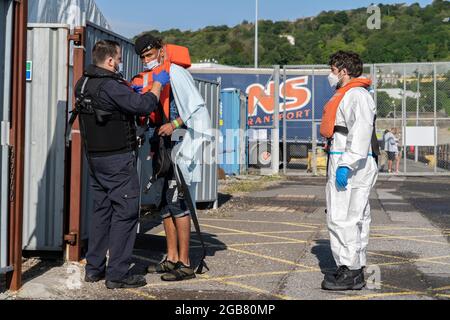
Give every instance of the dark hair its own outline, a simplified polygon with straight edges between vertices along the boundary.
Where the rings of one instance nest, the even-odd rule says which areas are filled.
[[[135,48],[137,55],[141,55],[145,52],[152,49],[161,49],[163,46],[163,40],[150,34],[145,34],[143,35],[138,37],[135,42]]]
[[[346,69],[350,77],[357,78],[361,76],[363,72],[363,62],[361,58],[357,53],[351,52],[341,51],[336,52],[338,53],[333,54],[330,58],[329,64],[331,67],[335,67],[339,69],[339,71]]]
[[[120,48],[120,44],[118,42],[110,40],[101,40],[96,43],[93,49],[92,54],[93,63],[96,65],[104,64],[105,60],[111,57],[115,57],[117,54],[118,49]]]

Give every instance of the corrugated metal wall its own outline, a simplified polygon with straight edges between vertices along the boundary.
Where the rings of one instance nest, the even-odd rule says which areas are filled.
[[[123,48],[122,57],[124,68],[124,76],[127,80],[131,80],[131,78],[142,70],[142,65],[139,57],[135,52],[134,45],[132,41],[110,31],[88,22],[86,29],[86,57],[85,59],[86,67],[92,63],[92,50],[96,42],[107,39],[116,41],[120,43]],[[89,182],[88,165],[84,156],[83,175],[82,215],[82,234],[81,239],[88,239],[88,227],[93,208],[93,200],[89,191]]]
[[[210,156],[215,162],[211,165],[204,165],[202,171],[202,183],[197,184],[197,203],[212,203],[217,207],[218,193],[217,158],[216,154],[217,150],[218,137],[217,135],[214,148],[206,148],[212,152]],[[219,83],[196,79],[195,82],[201,94],[205,101],[208,110],[211,116],[212,126],[213,129],[219,129],[219,113],[220,85]],[[148,143],[145,143],[139,153],[141,184],[141,201],[143,206],[150,207],[157,201],[152,193],[145,194],[144,191],[152,176],[152,161],[147,159],[150,147]],[[205,152],[207,151],[203,150],[204,155],[206,158]]]
[[[8,164],[9,154],[9,125],[10,103],[11,56],[12,40],[12,17],[13,11],[12,0],[0,0],[0,123],[1,127],[0,136],[1,143],[0,152],[0,273],[5,270],[8,264],[7,258],[8,250],[8,212],[9,168]]]
[[[206,148],[212,152],[208,156],[214,159],[212,164],[204,164],[202,172],[202,182],[198,184],[196,197],[198,203],[214,203],[214,207],[216,208],[218,204],[218,176],[217,169],[218,134],[214,140],[215,146],[214,148]],[[219,116],[220,96],[221,86],[219,82],[208,81],[196,79],[196,84],[202,96],[205,100],[206,106],[210,114],[212,123],[212,128],[217,132],[219,128]]]
[[[40,24],[28,24],[27,60],[32,62],[32,80],[27,82],[26,91],[26,127],[25,160],[23,246],[25,250],[61,250],[63,243],[64,187],[65,144],[64,137],[67,119],[68,99],[68,43],[69,27],[62,25]]]

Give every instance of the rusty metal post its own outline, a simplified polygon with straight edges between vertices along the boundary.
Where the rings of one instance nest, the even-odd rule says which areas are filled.
[[[69,261],[78,262],[81,258],[81,224],[82,190],[82,174],[83,170],[82,143],[80,129],[78,120],[73,124],[71,149],[70,154],[71,158],[70,181],[70,191],[69,228],[69,233],[65,235],[65,240],[67,244],[67,250],[66,259]],[[74,42],[73,65],[73,79],[74,89],[77,82],[83,75],[85,58],[85,28],[75,28],[74,34],[70,36],[68,40]],[[72,109],[76,106],[73,104]],[[75,104],[75,97],[73,101]],[[75,93],[75,89],[72,91]]]
[[[12,102],[11,127],[10,132],[11,142],[10,173],[10,206],[9,251],[9,259],[10,263],[13,267],[13,271],[7,275],[7,285],[11,291],[16,291],[20,289],[22,285],[22,237],[23,215],[24,160],[25,142],[25,107],[26,64],[27,23],[28,7],[28,0],[14,1],[13,55],[12,80]]]

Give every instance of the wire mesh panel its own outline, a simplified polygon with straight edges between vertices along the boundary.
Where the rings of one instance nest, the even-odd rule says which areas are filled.
[[[281,109],[283,114],[283,157],[284,173],[290,175],[303,174],[326,175],[326,155],[323,148],[326,142],[320,136],[319,129],[324,107],[333,94],[333,90],[330,86],[327,78],[330,72],[329,66],[320,66],[286,66],[283,72],[283,82],[280,90],[282,99]]]
[[[376,88],[375,95],[377,103],[378,115],[377,125],[379,138],[383,149],[380,165],[380,172],[390,173],[422,175],[448,173],[443,170],[439,170],[437,159],[439,152],[446,149],[440,146],[439,138],[445,142],[445,129],[439,128],[439,121],[448,119],[450,104],[450,82],[449,78],[450,68],[450,63],[420,63],[415,64],[374,65],[376,76]],[[390,146],[388,142],[393,133],[396,143],[394,147]],[[389,153],[394,151],[396,155],[389,160]]]

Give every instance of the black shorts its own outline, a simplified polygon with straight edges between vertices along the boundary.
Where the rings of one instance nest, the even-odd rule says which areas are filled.
[[[183,195],[179,191],[175,178],[172,174],[170,177],[164,178],[160,178],[163,180],[162,185],[163,183],[161,202],[161,212],[160,212],[162,219],[173,218],[177,219],[185,217],[190,215],[190,212],[185,202]]]
[[[389,152],[388,150],[387,155],[388,153],[388,159],[389,161],[393,161],[396,160],[396,153],[394,152]]]

